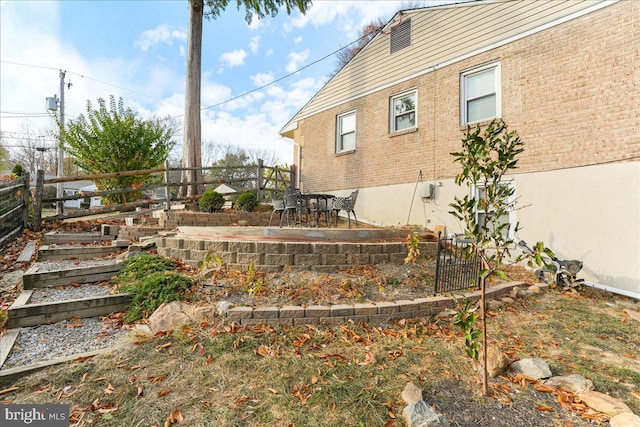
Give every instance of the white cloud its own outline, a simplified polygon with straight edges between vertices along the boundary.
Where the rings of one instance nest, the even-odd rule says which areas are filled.
[[[303,41],[303,37],[301,36],[299,36],[294,39],[294,44],[298,44],[302,42]]]
[[[177,30],[171,30],[167,24],[162,24],[153,29],[144,31],[136,41],[135,40],[134,46],[146,52],[152,46],[163,43],[165,44],[172,45],[174,40],[185,42],[187,41],[187,34],[185,31]]]
[[[310,52],[308,49],[301,52],[291,52],[288,56],[289,62],[286,67],[286,71],[291,73],[298,70],[304,63],[309,57]]]
[[[249,49],[255,54],[256,54],[259,48],[260,41],[261,37],[259,36],[255,36],[251,38],[249,44]]]
[[[254,16],[251,23],[248,26],[250,30],[255,31],[262,27],[263,23],[263,21]]]
[[[297,29],[302,29],[310,25],[316,28],[327,25],[333,25],[340,31],[350,34],[351,37],[355,36],[358,29],[382,16],[384,20],[390,19],[395,12],[401,7],[402,3],[394,1],[348,1],[316,1],[305,15],[299,14],[283,27],[288,32]],[[418,2],[423,3],[427,4],[427,2]]]
[[[274,49],[273,48],[269,48],[265,53],[265,57],[269,57],[273,55],[274,51]]]
[[[244,49],[240,49],[229,52],[224,53],[220,56],[219,60],[227,65],[227,67],[232,68],[237,66],[244,65],[244,62],[248,54]]]
[[[251,79],[256,86],[260,87],[270,83],[274,80],[274,76],[272,71],[268,73],[261,73],[254,75],[250,76]]]

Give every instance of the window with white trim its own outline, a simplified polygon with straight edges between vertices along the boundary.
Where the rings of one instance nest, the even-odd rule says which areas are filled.
[[[355,150],[356,136],[356,111],[354,110],[349,112],[343,113],[337,116],[336,127],[336,153],[346,152]]]
[[[499,185],[511,190],[512,194],[504,199],[507,206],[507,212],[496,218],[496,222],[498,225],[507,223],[509,226],[505,228],[503,234],[505,238],[513,237],[514,229],[516,221],[515,214],[515,187],[513,181],[502,181]],[[485,214],[484,203],[480,202],[476,207],[476,224],[482,225],[485,219],[485,215],[494,215],[497,213],[494,207],[490,207]],[[472,197],[477,200],[484,200],[485,185],[473,185],[471,188]],[[488,218],[488,225],[491,230],[492,228],[492,218]]]
[[[416,128],[417,98],[417,92],[415,89],[395,95],[390,98],[390,133],[392,133],[407,129]]]
[[[479,122],[496,118],[501,116],[500,66],[499,62],[488,64],[466,71],[461,74],[460,92],[461,102],[461,125]]]

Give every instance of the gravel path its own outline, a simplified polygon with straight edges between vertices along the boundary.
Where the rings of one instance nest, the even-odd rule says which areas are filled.
[[[51,288],[38,288],[34,289],[31,297],[28,302],[28,304],[48,302],[54,302],[70,300],[91,297],[105,296],[111,294],[114,288],[110,286],[91,283],[75,286],[62,286]]]
[[[116,344],[125,338],[127,331],[103,326],[103,322],[97,317],[67,320],[51,324],[22,328],[14,345],[3,367],[4,369],[19,366],[25,366],[44,361],[105,348]]]
[[[45,272],[78,268],[84,267],[108,265],[116,263],[116,261],[109,259],[105,260],[84,260],[80,261],[76,260],[56,260],[37,262],[33,267],[35,272]]]

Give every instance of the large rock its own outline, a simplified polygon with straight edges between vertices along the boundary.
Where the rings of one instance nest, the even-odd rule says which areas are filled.
[[[490,377],[494,378],[501,374],[505,369],[509,365],[510,361],[506,356],[500,349],[499,347],[490,345],[488,349],[487,358],[487,372]],[[481,355],[481,361],[482,359],[482,353]]]
[[[149,317],[149,324],[152,334],[156,334],[161,331],[175,330],[182,325],[192,321],[191,309],[189,305],[181,301],[171,301],[173,302],[163,304]]]
[[[564,376],[556,376],[552,377],[545,382],[545,386],[546,385],[557,388],[561,388],[569,392],[576,394],[583,393],[589,391],[594,390],[594,387],[592,381],[578,374],[571,374]]]
[[[538,286],[536,285],[532,285],[527,288],[527,291],[531,292],[531,294],[537,295],[542,293],[542,289]]]
[[[421,400],[413,404],[406,406],[403,410],[403,416],[408,427],[450,427],[450,425],[445,418],[422,400]]]
[[[621,400],[600,392],[592,391],[581,393],[577,396],[589,407],[599,412],[614,416],[623,413],[632,412],[628,406]]]
[[[408,405],[403,410],[403,416],[408,427],[451,427],[445,418],[422,400],[422,389],[416,386],[412,383],[408,383],[403,391],[401,395],[403,399]]]
[[[626,313],[630,318],[640,322],[640,313],[636,311],[628,309],[624,309],[624,313]]]
[[[623,413],[616,415],[610,419],[610,427],[640,427],[640,416],[634,414],[630,412],[626,412],[628,413]]]
[[[222,317],[226,317],[228,313],[228,310],[234,306],[234,304],[228,301],[219,301],[216,306],[215,311],[217,315]]]
[[[530,378],[537,380],[551,377],[552,375],[551,371],[547,363],[543,359],[537,358],[533,358],[529,359],[523,359],[512,363],[510,367],[515,373],[524,375]]]
[[[517,286],[516,286],[512,288],[510,293],[510,297],[515,300],[517,299],[526,297],[526,294],[524,290]]]

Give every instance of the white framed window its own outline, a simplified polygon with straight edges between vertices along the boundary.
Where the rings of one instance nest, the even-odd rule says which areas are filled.
[[[413,89],[393,96],[390,99],[390,134],[399,131],[416,127],[417,119],[417,90]]]
[[[461,73],[460,91],[461,103],[461,125],[479,122],[496,118],[501,116],[500,62],[494,62]]]
[[[505,227],[503,234],[505,238],[513,238],[514,236],[516,220],[516,214],[515,205],[516,201],[515,196],[515,185],[513,180],[499,182],[500,186],[506,189],[511,190],[511,194],[505,197],[504,201],[507,206],[507,212],[496,218],[496,222],[498,225],[508,223],[509,227]],[[476,207],[476,224],[482,225],[485,219],[485,215],[496,215],[495,209],[490,206],[485,214],[484,203],[480,202]],[[484,185],[477,184],[471,186],[471,194],[474,199],[482,201],[484,199],[485,187]],[[488,218],[488,223],[490,230],[492,227],[492,218]]]
[[[336,153],[346,152],[355,150],[356,138],[356,110],[343,113],[337,116],[336,125]]]

